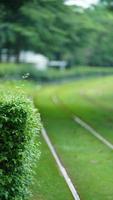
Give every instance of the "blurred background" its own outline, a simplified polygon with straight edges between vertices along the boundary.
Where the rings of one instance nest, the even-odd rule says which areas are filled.
[[[113,33],[113,4],[111,0],[61,0],[32,0],[34,1],[24,0],[8,1],[1,0],[0,3],[0,61],[0,77],[10,79],[15,78],[20,80],[24,74],[30,77],[28,79],[44,81],[54,80],[60,77],[64,77],[62,71],[65,71],[67,77],[74,77],[79,66],[90,66],[90,68],[97,67],[113,67],[113,47],[112,43]]]

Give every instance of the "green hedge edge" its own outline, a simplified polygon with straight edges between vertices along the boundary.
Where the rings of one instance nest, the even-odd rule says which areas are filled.
[[[41,129],[40,115],[34,107],[32,100],[29,99],[23,95],[18,94],[9,92],[7,94],[0,90],[0,200],[24,200],[29,198],[30,191],[29,189],[32,182],[32,177],[34,165],[36,160],[39,156],[39,138],[37,137]]]

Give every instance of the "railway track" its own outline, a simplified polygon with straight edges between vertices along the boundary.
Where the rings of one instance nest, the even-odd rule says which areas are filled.
[[[64,178],[67,185],[74,199],[75,200],[80,200],[80,198],[76,189],[72,182],[72,181],[67,172],[65,168],[61,162],[61,161],[58,155],[57,154],[55,149],[54,146],[53,146],[51,141],[44,127],[43,127],[42,131],[42,135],[51,152],[55,160],[59,170]]]
[[[90,125],[86,122],[73,112],[71,111],[69,107],[65,104],[64,103],[59,97],[60,96],[55,95],[53,97],[52,95],[52,100],[54,104],[59,105],[57,104],[61,105],[64,110],[70,113],[71,118],[73,119],[75,123],[79,124],[80,126],[86,130],[91,134],[94,136],[105,145],[110,149],[113,150],[113,144],[106,139],[102,136],[101,135],[98,131],[97,131]]]

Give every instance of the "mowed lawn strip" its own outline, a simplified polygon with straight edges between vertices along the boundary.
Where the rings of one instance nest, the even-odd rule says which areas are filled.
[[[86,199],[89,200],[112,200],[113,194],[113,177],[112,173],[113,161],[113,152],[107,147],[90,134],[85,130],[78,125],[73,122],[71,118],[69,113],[64,111],[60,105],[56,105],[51,101],[51,97],[56,91],[60,90],[60,96],[64,97],[63,95],[70,90],[70,87],[66,87],[69,84],[66,84],[64,93],[60,86],[46,87],[38,94],[38,101],[35,97],[35,103],[39,106],[40,110],[45,126],[52,141],[63,163],[72,179],[82,200]],[[68,95],[66,100],[70,100]],[[69,101],[65,102],[69,104]],[[72,100],[72,95],[71,98]],[[74,101],[73,104],[74,106]]]

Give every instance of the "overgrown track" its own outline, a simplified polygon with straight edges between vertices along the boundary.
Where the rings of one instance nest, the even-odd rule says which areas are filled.
[[[52,143],[56,150],[59,157],[66,169],[68,173],[80,196],[81,200],[85,199],[90,200],[94,199],[99,200],[112,200],[113,194],[113,178],[112,174],[113,152],[112,153],[113,148],[112,141],[113,143],[112,130],[112,112],[106,108],[113,105],[108,103],[112,100],[108,98],[108,102],[105,102],[106,96],[103,100],[103,96],[95,95],[95,93],[90,93],[90,88],[95,87],[91,92],[97,92],[97,85],[101,90],[101,85],[98,85],[104,80],[96,79],[95,82],[91,83],[90,80],[67,84],[52,86],[43,87],[43,91],[40,91],[39,98],[39,103],[38,103],[44,124]],[[85,91],[88,96],[88,98],[92,98],[93,100],[86,99],[85,97],[80,95],[80,91]],[[99,105],[102,102],[103,107]],[[96,102],[92,102],[95,100],[96,98]],[[83,84],[86,82],[87,84]]]
[[[68,106],[62,101],[61,100],[58,96],[54,95],[52,98],[52,100],[55,104],[59,104],[62,108],[64,110],[70,113],[70,117],[77,123],[82,127],[88,131],[88,132],[94,136],[104,144],[112,150],[113,150],[113,144],[112,144],[107,140],[103,137],[102,138],[101,134],[92,127],[87,123],[79,117],[73,112],[72,112]]]
[[[72,197],[73,195],[74,200],[80,200],[80,198],[77,192],[75,187],[72,182],[65,168],[62,164],[55,150],[54,146],[53,146],[49,137],[45,129],[44,128],[43,126],[42,133],[43,137],[51,152],[54,158],[61,173],[64,178],[66,183],[67,183],[68,186],[70,191],[71,191]]]

